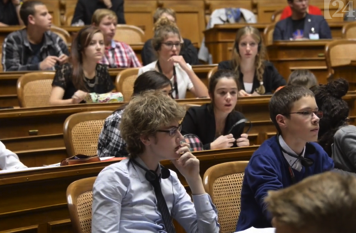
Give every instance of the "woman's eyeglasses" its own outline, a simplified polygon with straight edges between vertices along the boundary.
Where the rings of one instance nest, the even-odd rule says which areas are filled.
[[[177,49],[181,47],[183,45],[179,42],[175,43],[171,42],[166,42],[162,43],[168,48],[171,49],[173,49],[173,47],[174,45]]]
[[[182,128],[182,127],[181,123],[178,127],[172,127],[166,130],[157,130],[157,132],[163,132],[167,133],[171,136],[174,136],[178,133],[176,132],[181,132]]]

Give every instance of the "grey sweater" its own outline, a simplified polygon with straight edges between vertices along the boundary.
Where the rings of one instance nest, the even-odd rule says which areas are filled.
[[[334,159],[335,163],[337,163],[341,164],[344,168],[344,170],[351,172],[356,172],[356,126],[352,125],[348,125],[348,126],[341,127],[334,135],[334,142],[332,146],[332,158]]]

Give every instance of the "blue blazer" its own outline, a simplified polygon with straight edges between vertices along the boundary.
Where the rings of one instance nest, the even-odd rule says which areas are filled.
[[[319,34],[319,39],[332,39],[331,32],[328,24],[324,18],[323,16],[317,15],[313,15],[307,14],[305,19],[304,26],[303,37],[305,38],[309,38],[309,34],[312,33],[312,28],[314,28],[314,32]],[[290,38],[293,38],[293,32],[292,19],[293,18],[289,17],[285,19],[278,22],[275,26],[274,32],[273,35],[273,39],[274,41],[279,40],[290,40]]]

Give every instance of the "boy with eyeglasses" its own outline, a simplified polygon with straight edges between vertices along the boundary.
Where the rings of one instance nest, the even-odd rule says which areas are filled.
[[[260,228],[271,227],[271,216],[264,201],[269,190],[277,190],[288,187],[296,183],[309,176],[334,169],[334,163],[321,146],[314,142],[317,141],[319,128],[319,121],[323,114],[318,109],[313,92],[302,86],[295,86],[291,85],[285,87],[274,94],[271,99],[269,105],[271,119],[278,131],[278,135],[266,140],[253,155],[245,171],[241,194],[241,210],[237,225],[236,231],[244,230],[251,227]]]
[[[151,232],[170,233],[175,232],[172,218],[178,221],[186,232],[198,232],[202,233],[219,232],[219,225],[217,221],[217,211],[208,194],[205,193],[199,171],[199,161],[190,151],[186,143],[181,143],[183,137],[180,132],[181,128],[179,124],[185,113],[185,109],[177,104],[173,99],[165,95],[160,91],[156,92],[148,91],[133,98],[125,109],[120,125],[121,135],[126,142],[129,158],[105,168],[98,176],[93,188],[92,227],[92,232],[100,233],[109,232]],[[176,173],[160,165],[161,160],[170,160],[185,179],[192,193],[194,204],[179,180]]]

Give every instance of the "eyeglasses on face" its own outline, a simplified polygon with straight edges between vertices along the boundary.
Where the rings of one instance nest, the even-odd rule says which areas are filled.
[[[181,47],[183,45],[179,42],[163,42],[163,43],[167,48],[172,49],[173,49],[173,47],[174,45],[177,49]]]
[[[163,132],[167,133],[171,136],[174,136],[178,133],[176,132],[181,132],[182,128],[182,127],[181,123],[178,127],[172,127],[166,130],[157,130],[157,132]]]
[[[314,115],[316,115],[320,120],[323,116],[323,112],[321,111],[310,111],[304,110],[306,111],[291,112],[288,114],[297,114],[301,115],[305,117],[308,117],[313,118]]]

